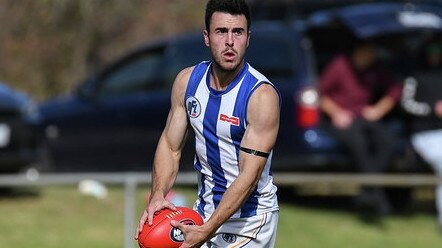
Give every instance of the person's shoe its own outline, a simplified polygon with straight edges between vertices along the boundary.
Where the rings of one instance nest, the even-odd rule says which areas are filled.
[[[386,195],[383,189],[379,189],[377,188],[373,190],[373,197],[376,202],[377,210],[378,214],[382,216],[390,214],[392,211],[392,207],[387,196]]]
[[[366,192],[362,192],[361,194],[355,197],[354,202],[355,207],[358,212],[363,213],[369,213],[374,212],[374,211],[376,208],[376,206],[372,195]]]
[[[385,193],[382,189],[374,188],[365,188],[361,193],[361,194],[356,197],[354,202],[356,210],[366,219],[378,219],[378,218],[389,214],[392,212],[392,208]]]

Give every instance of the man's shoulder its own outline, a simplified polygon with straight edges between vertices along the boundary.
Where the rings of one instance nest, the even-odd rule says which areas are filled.
[[[347,74],[353,70],[351,64],[350,59],[347,55],[343,54],[338,54],[329,61],[328,62],[321,76],[322,80],[321,79],[322,82],[327,81],[331,78],[334,78],[343,74]]]
[[[178,73],[177,78],[181,78],[183,77],[189,79],[192,74],[193,73],[197,71],[195,70],[206,70],[210,63],[210,61],[203,61],[199,63],[189,67],[187,67],[182,70]]]
[[[194,69],[195,66],[191,66],[186,68],[185,68],[180,71],[176,77],[175,84],[187,84],[187,82],[189,79],[191,74]]]
[[[189,70],[189,79],[192,80],[198,80],[202,78],[204,74],[206,74],[209,67],[210,67],[211,63],[210,61],[203,61],[193,66],[188,68]]]
[[[347,55],[343,54],[339,54],[335,57],[334,57],[330,63],[331,65],[340,66],[349,66],[350,64],[350,59]]]
[[[272,84],[264,81],[264,83],[259,84],[254,91],[252,95],[252,97],[256,97],[264,101],[259,101],[261,102],[266,102],[271,99],[276,98],[274,99],[279,99],[280,97],[279,93],[276,87]]]
[[[174,82],[172,89],[172,94],[175,95],[179,96],[181,98],[185,94],[188,84],[190,77],[195,66],[191,66],[181,70],[177,75]]]

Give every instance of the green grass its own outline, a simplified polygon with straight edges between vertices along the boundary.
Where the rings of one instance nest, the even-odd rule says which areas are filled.
[[[337,210],[324,210],[312,209],[283,204],[281,208],[277,247],[337,247],[356,247],[360,248],[387,247],[407,248],[424,247],[428,248],[433,247],[439,247],[442,241],[442,237],[437,231],[435,223],[434,216],[426,214],[416,214],[412,216],[389,216],[382,219],[380,223],[371,224],[363,221],[354,213],[350,212],[344,212]]]
[[[111,187],[109,196],[103,200],[99,200],[92,197],[79,194],[74,187],[47,187],[34,191],[20,191],[12,193],[0,192],[0,247],[17,248],[27,247],[62,248],[78,247],[107,248],[123,246],[123,214],[124,202],[123,189],[118,187]],[[281,203],[281,207],[277,243],[276,247],[319,248],[387,247],[392,248],[439,247],[442,243],[442,235],[437,231],[434,213],[422,211],[406,216],[396,215],[388,216],[383,219],[381,224],[369,224],[362,221],[353,211],[336,208],[327,209],[298,204]],[[146,187],[141,187],[138,191],[137,216],[141,215]],[[180,189],[179,192],[186,194],[189,198],[189,202],[194,201],[194,189]]]

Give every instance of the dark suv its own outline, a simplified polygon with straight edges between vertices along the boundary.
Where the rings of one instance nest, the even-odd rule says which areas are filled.
[[[14,90],[5,84],[0,82],[0,173],[9,173],[18,172],[35,165],[37,161],[38,153],[39,149],[36,138],[33,133],[31,128],[38,118],[38,113],[35,105],[31,98],[21,92]]]
[[[48,151],[48,162],[53,164],[56,170],[68,171],[103,170],[147,170],[151,164],[156,145],[165,123],[170,105],[170,89],[176,74],[183,68],[210,58],[209,50],[203,44],[202,33],[193,33],[162,40],[136,50],[85,82],[71,95],[48,101],[39,106],[42,119],[40,127],[44,134]],[[305,154],[329,149],[328,144],[318,140],[311,128],[314,124],[316,112],[315,106],[317,95],[311,85],[314,80],[309,51],[309,43],[292,26],[279,22],[262,22],[253,26],[251,42],[247,59],[253,66],[265,74],[277,85],[283,96],[283,109],[280,136],[276,150],[280,161],[277,166],[291,168],[298,159],[304,164],[309,159],[309,155],[293,156],[294,153]],[[189,146],[184,154],[183,168],[190,169],[193,159],[192,148]],[[291,154],[290,158],[284,158],[281,154]],[[305,117],[297,118],[298,114]]]
[[[136,50],[82,84],[72,95],[48,101],[40,106],[42,121],[40,125],[47,149],[47,163],[51,163],[57,171],[114,171],[145,170],[150,168],[156,145],[166,120],[170,104],[170,91],[175,75],[183,68],[211,58],[204,44],[201,33],[193,33],[162,40]],[[423,31],[440,32],[442,27],[434,24],[441,15],[440,8],[417,5],[389,4],[375,3],[318,11],[300,19],[255,22],[252,26],[252,36],[246,59],[253,66],[269,78],[278,88],[282,95],[282,106],[280,130],[274,156],[273,169],[290,171],[329,169],[335,170],[348,162],[347,157],[336,140],[320,128],[320,114],[318,108],[318,94],[315,88],[318,74],[331,56],[348,48],[354,38],[375,38],[384,43],[404,41],[398,34],[407,36],[411,46],[414,38],[418,36],[411,32]],[[404,56],[396,61],[398,52],[388,52],[400,47],[394,45],[382,50],[385,63],[400,72],[408,71],[406,61]],[[189,144],[183,153],[183,169],[188,170],[192,167],[193,155],[192,148]],[[404,132],[404,122],[393,119],[390,126],[394,132]],[[397,23],[396,15],[402,15],[406,23]],[[419,18],[426,16],[426,23]]]

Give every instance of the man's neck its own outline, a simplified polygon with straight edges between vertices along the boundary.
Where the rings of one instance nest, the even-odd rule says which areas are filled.
[[[214,64],[213,64],[211,72],[210,85],[212,88],[216,90],[221,91],[225,90],[240,72],[242,69],[244,65],[244,61],[238,65],[238,67],[231,71],[224,70],[222,69],[218,66]]]

